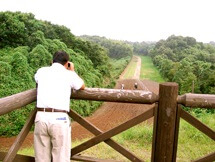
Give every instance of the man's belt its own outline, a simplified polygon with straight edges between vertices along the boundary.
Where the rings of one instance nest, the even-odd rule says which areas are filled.
[[[64,110],[57,109],[51,108],[37,108],[37,111],[50,112],[59,112],[68,113],[68,111]]]

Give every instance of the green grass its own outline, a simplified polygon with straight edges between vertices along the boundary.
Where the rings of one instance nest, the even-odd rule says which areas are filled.
[[[137,60],[133,58],[130,63],[129,63],[125,73],[123,77],[125,79],[129,79],[133,77],[136,69],[137,63],[135,60]]]
[[[147,56],[141,56],[141,62],[142,60],[141,66],[141,70],[140,79],[145,79],[154,81],[159,82],[164,82],[164,80],[161,76],[158,70],[153,64],[152,59],[151,61],[151,57]]]
[[[34,156],[34,148],[32,147],[27,147],[29,148],[20,149],[18,152],[18,154],[32,156]]]
[[[178,151],[177,156],[179,157],[180,161],[194,160],[204,156],[212,152],[214,152],[215,148],[215,141],[214,141],[198,130],[194,127],[190,125],[190,124],[183,120],[181,120],[180,123],[179,135],[178,146]],[[211,114],[205,113],[204,112],[197,118],[213,130],[215,130],[215,114]],[[191,114],[197,116],[193,113],[191,113]]]
[[[114,59],[110,59],[110,63],[112,68],[111,72],[112,78],[117,79],[118,79],[120,75],[126,67],[130,61],[132,59],[129,57],[125,57],[127,58],[117,59],[119,60]]]
[[[136,126],[125,131],[120,134],[113,137],[112,139],[120,144],[133,153],[137,156],[145,161],[150,161],[151,152],[152,134],[152,126],[146,123],[142,123],[142,124]],[[112,159],[121,161],[125,162],[130,161],[112,148],[103,142],[81,153],[81,155],[94,157],[102,159]],[[83,139],[85,140],[77,141],[73,142],[72,145],[73,147],[78,145],[87,140],[89,139]]]

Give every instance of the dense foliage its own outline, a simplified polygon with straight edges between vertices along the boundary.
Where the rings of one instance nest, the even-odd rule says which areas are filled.
[[[126,42],[129,44],[133,46],[133,53],[139,55],[148,55],[150,50],[154,47],[155,43],[156,42]]]
[[[174,35],[165,40],[160,40],[151,51],[150,54],[153,59],[154,64],[159,68],[162,75],[165,78],[169,81],[178,83],[180,88],[180,93],[186,93],[192,91],[192,86],[193,82],[195,83],[194,92],[196,93],[211,94],[215,94],[215,47],[209,44],[204,44],[196,41],[194,38],[190,37],[174,36]]]
[[[127,57],[127,56],[131,57],[133,54],[133,46],[129,44],[124,41],[114,40],[108,39],[104,37],[94,36],[90,36],[85,35],[81,36],[82,39],[91,41],[96,43],[100,45],[105,48],[108,52],[109,57],[117,59]]]
[[[33,14],[17,12],[0,12],[0,97],[8,96],[28,89],[35,88],[34,75],[38,68],[45,66],[49,66],[51,63],[53,53],[59,50],[64,50],[69,54],[72,62],[74,62],[76,71],[84,80],[87,87],[109,87],[114,85],[114,81],[122,70],[117,75],[112,73],[116,67],[111,66],[110,60],[108,56],[108,51],[102,47],[94,43],[77,38],[71,33],[69,29],[64,26],[55,25],[48,22],[35,19]],[[24,124],[29,113],[34,108],[34,104],[18,110],[14,111],[6,115],[0,116],[0,135],[14,135],[18,133]],[[98,107],[101,103],[90,101],[72,101],[72,108],[84,116],[88,115]],[[123,63],[122,69],[124,68],[128,62],[129,58],[127,58]]]

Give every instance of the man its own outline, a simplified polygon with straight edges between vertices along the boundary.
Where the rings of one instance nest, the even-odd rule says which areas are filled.
[[[70,107],[70,102],[71,88],[78,90],[80,89],[84,89],[85,87],[83,80],[78,76],[74,70],[74,66],[72,62],[69,62],[69,55],[63,51],[59,51],[54,54],[53,59],[53,64],[49,67],[43,67],[38,70],[35,75],[35,79],[37,83],[37,109],[38,111],[35,120],[34,140],[35,158],[35,162],[65,162],[70,161],[71,143],[71,129],[70,120],[68,114]]]

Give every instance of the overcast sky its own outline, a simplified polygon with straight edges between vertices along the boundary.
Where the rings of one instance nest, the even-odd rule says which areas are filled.
[[[37,19],[49,21],[55,24],[63,25],[71,29],[71,32],[75,35],[98,35],[113,39],[135,41],[157,41],[161,39],[165,39],[171,35],[175,35],[190,36],[195,38],[199,41],[207,43],[211,41],[215,41],[215,0],[0,0],[0,11],[15,11],[30,12],[34,14]]]

